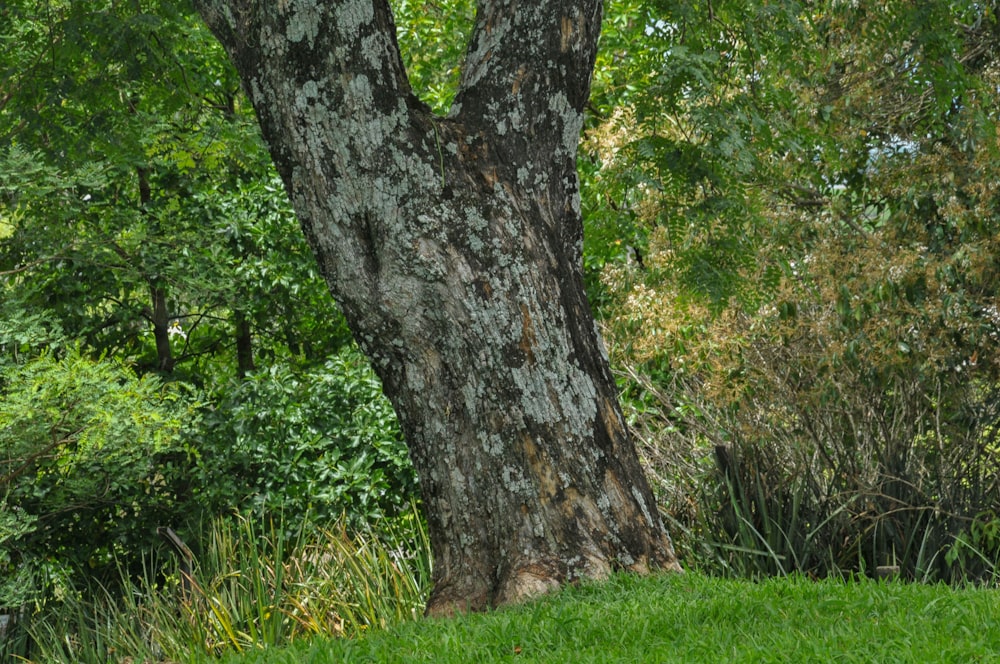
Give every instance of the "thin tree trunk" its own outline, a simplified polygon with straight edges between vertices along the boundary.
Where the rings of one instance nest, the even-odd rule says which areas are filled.
[[[253,356],[253,349],[251,323],[245,312],[237,308],[234,312],[234,318],[235,338],[237,362],[237,376],[241,379],[254,370],[255,366]]]
[[[152,304],[151,319],[157,355],[157,369],[162,372],[171,373],[175,363],[170,343],[169,326],[169,317],[166,296],[166,290],[153,282],[150,286],[150,293]]]
[[[160,371],[166,373],[171,373],[175,362],[171,348],[169,330],[169,317],[166,292],[159,277],[145,275],[144,271],[144,276],[147,281],[149,289],[151,306],[150,311],[150,321],[153,327],[153,332],[157,356],[156,368]],[[138,179],[140,209],[145,215],[152,200],[148,169],[139,166],[136,170]]]
[[[617,404],[615,383],[584,293],[581,264],[582,234],[575,156],[600,24],[600,2],[481,2],[458,96],[448,118],[435,117],[411,92],[401,63],[388,4],[380,0],[239,2],[200,0],[199,9],[231,55],[248,90],[276,164],[324,274],[361,347],[370,356],[397,411],[420,481],[433,545],[435,586],[427,611],[433,614],[509,603],[582,577],[603,577],[613,570],[679,569]]]

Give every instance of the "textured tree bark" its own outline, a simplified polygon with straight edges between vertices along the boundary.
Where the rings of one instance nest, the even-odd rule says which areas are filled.
[[[599,0],[481,0],[458,94],[448,117],[435,117],[411,92],[397,46],[391,12],[385,0],[197,0],[197,6],[236,64],[306,235],[360,345],[371,358],[397,411],[420,481],[432,539],[435,587],[427,611],[434,615],[513,602],[581,577],[603,577],[613,570],[680,569],[617,405],[615,384],[584,291],[581,268],[582,234],[575,156],[595,56],[601,9]]]

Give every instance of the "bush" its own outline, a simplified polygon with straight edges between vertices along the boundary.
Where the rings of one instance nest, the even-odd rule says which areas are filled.
[[[135,565],[155,544],[155,527],[171,520],[188,497],[188,450],[183,441],[198,422],[196,397],[179,384],[165,384],[153,377],[137,378],[129,369],[106,360],[91,360],[77,347],[59,355],[51,352],[8,366],[3,378],[0,406],[0,503],[3,515],[0,529],[0,606],[19,606],[30,600],[44,601],[82,572],[107,580],[117,575],[117,564]]]
[[[379,380],[357,348],[347,347],[321,365],[299,370],[281,364],[250,375],[245,381],[233,385],[208,419],[200,462],[200,482],[203,503],[217,505],[216,512],[232,510],[271,517],[281,514],[284,523],[294,525],[308,516],[320,524],[332,522],[345,515],[353,525],[369,522],[407,508],[416,493],[416,478],[391,405],[382,394]]]

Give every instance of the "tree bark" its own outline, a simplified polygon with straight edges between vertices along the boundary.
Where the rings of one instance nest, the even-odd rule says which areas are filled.
[[[582,277],[582,227],[575,159],[600,25],[600,1],[481,0],[457,96],[448,117],[436,117],[411,92],[398,49],[390,8],[384,0],[197,0],[197,7],[234,61],[253,104],[276,165],[328,283],[363,350],[369,355],[397,412],[421,485],[434,554],[434,587],[427,613],[441,614],[517,601],[582,577],[603,577],[613,570],[680,569],[617,404],[615,382],[585,295]]]
[[[235,341],[237,364],[237,375],[239,379],[245,378],[247,374],[255,370],[253,354],[253,341],[251,323],[250,319],[246,312],[237,308],[233,313],[234,317]]]

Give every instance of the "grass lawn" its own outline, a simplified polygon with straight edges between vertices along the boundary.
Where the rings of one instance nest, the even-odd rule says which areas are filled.
[[[797,577],[754,582],[717,579],[693,573],[643,578],[619,576],[604,584],[587,584],[518,608],[445,620],[420,620],[354,640],[312,640],[284,649],[258,652],[224,660],[230,664],[268,663],[419,662],[478,664],[485,662],[607,663],[612,662],[909,662],[1000,662],[1000,590],[964,589],[901,583],[811,581]]]

